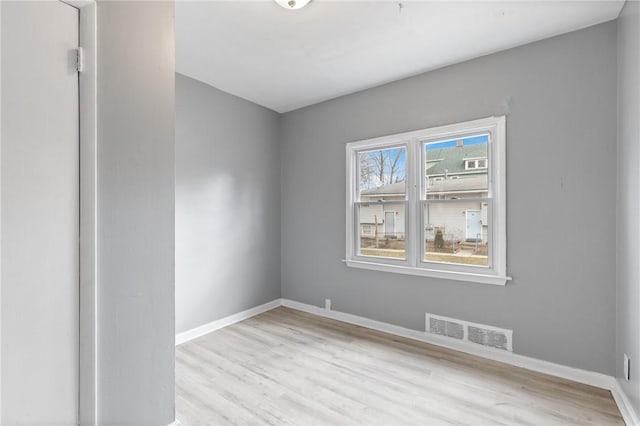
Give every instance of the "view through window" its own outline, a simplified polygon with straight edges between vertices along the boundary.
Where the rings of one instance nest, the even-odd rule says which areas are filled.
[[[465,138],[432,142],[423,144],[425,177],[423,199],[423,216],[425,247],[424,259],[428,261],[487,266],[489,262],[489,216],[488,211],[490,204],[488,197],[489,185],[487,164],[489,136],[485,134]],[[471,162],[474,167],[468,167]]]
[[[406,183],[407,171],[406,165],[407,153],[406,147],[394,147],[390,148],[358,153],[359,181],[359,188],[360,202],[358,206],[359,230],[359,255],[399,258],[404,259],[406,255],[405,241],[407,201],[407,187]]]

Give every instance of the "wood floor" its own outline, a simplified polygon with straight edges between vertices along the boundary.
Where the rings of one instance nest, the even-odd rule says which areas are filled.
[[[511,424],[528,425],[557,425],[564,424],[599,425],[624,424],[610,393],[604,390],[395,336],[280,307],[176,347],[176,417],[184,425],[263,424],[292,425],[442,425],[455,424],[478,425]]]

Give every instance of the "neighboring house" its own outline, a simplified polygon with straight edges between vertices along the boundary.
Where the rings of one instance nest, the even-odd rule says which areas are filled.
[[[392,238],[404,240],[405,236],[405,182],[399,182],[361,191],[360,196],[363,202],[370,201],[373,203],[362,205],[360,212],[360,227],[361,237],[368,238],[375,238],[376,234],[376,225],[379,238]],[[398,203],[377,203],[380,201],[402,201]]]
[[[479,143],[466,145],[461,141],[457,141],[457,146],[426,149],[425,183],[427,200],[457,200],[472,199],[474,200],[443,203],[431,202],[425,214],[425,238],[431,241],[439,228],[447,240],[460,241],[486,242],[488,227],[488,203],[477,200],[487,197],[488,180],[487,155],[487,143]],[[360,213],[360,230],[362,238],[374,238],[377,226],[378,238],[405,239],[405,203],[377,203],[381,201],[403,201],[405,197],[405,182],[399,182],[361,191],[361,202],[372,202],[361,206]]]

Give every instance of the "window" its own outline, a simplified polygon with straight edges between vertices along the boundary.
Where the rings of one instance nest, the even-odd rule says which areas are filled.
[[[487,167],[487,159],[485,158],[483,159],[469,159],[465,160],[465,168],[466,170],[475,169],[486,169]],[[464,145],[464,141],[462,141],[463,143]]]
[[[502,285],[511,278],[506,276],[505,117],[492,117],[479,120],[356,142],[347,144],[347,173],[346,262],[348,266],[385,271]]]
[[[370,150],[366,149],[356,151],[357,171],[357,182],[355,182],[358,198],[354,205],[355,214],[361,231],[357,237],[356,255],[360,256],[401,259],[406,259],[405,243],[403,234],[408,211],[407,204],[407,189],[406,185],[407,171],[407,148],[404,144]],[[366,232],[365,224],[375,224],[373,232]]]

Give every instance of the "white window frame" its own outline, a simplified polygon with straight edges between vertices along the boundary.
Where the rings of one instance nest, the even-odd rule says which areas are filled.
[[[348,143],[346,149],[346,257],[344,261],[350,267],[405,274],[495,285],[505,285],[511,278],[507,276],[506,265],[506,120],[504,116],[481,119]],[[423,206],[430,201],[422,198],[425,175],[424,166],[424,144],[430,141],[453,139],[483,133],[489,135],[487,166],[489,177],[489,232],[490,266],[478,266],[432,262],[424,261],[424,239]],[[405,260],[380,257],[358,255],[358,189],[359,185],[358,152],[395,147],[406,146],[406,185],[407,191],[405,227]]]
[[[361,204],[371,204],[375,205],[394,204],[405,204],[405,225],[411,218],[409,213],[411,209],[410,197],[410,190],[414,175],[412,168],[407,162],[406,172],[407,192],[405,200],[396,200],[363,202],[357,199],[357,189],[359,186],[358,153],[371,150],[397,148],[405,148],[407,159],[409,156],[410,145],[408,140],[393,138],[385,142],[376,143],[369,146],[364,145],[352,151],[353,171],[354,175],[352,177],[354,186],[350,205],[351,207],[351,219],[346,227],[354,238],[347,238],[351,244],[351,253],[353,253],[350,260],[366,263],[371,261],[384,263],[389,265],[402,266],[410,266],[410,259],[414,256],[409,247],[409,240],[410,236],[405,232],[405,259],[358,255],[359,241],[357,237],[359,230],[359,209],[356,207]],[[383,219],[384,221],[384,207],[383,210]]]

